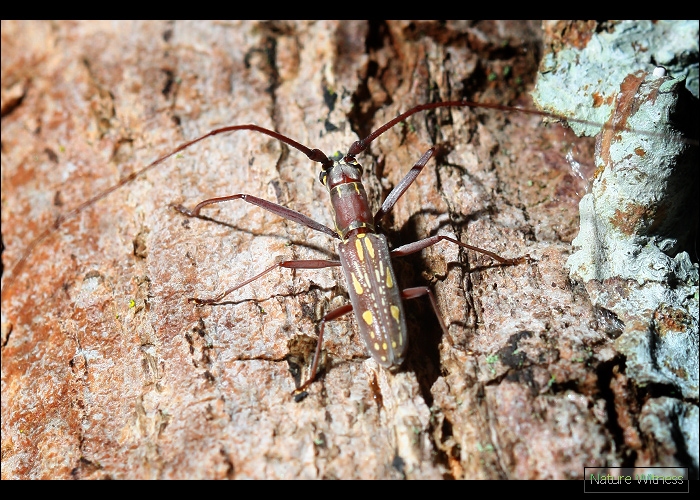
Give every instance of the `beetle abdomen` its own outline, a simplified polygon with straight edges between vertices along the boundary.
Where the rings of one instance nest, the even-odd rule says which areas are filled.
[[[404,361],[407,345],[407,338],[404,312],[400,293],[391,262],[386,238],[382,235],[371,233],[354,234],[338,245],[338,252],[347,283],[348,292],[359,327],[360,334],[371,354],[380,365],[386,368],[398,367]]]

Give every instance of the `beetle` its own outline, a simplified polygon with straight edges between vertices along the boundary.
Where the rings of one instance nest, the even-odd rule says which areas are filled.
[[[296,260],[279,262],[251,278],[209,299],[192,298],[193,302],[202,305],[217,303],[234,291],[253,282],[269,272],[280,267],[294,269],[315,269],[340,266],[345,276],[350,303],[328,312],[320,322],[318,340],[308,379],[295,390],[295,394],[301,394],[315,378],[319,362],[325,324],[346,314],[354,311],[360,334],[369,352],[379,365],[391,371],[396,371],[404,361],[408,346],[408,339],[402,299],[410,299],[427,296],[445,334],[447,330],[431,290],[425,286],[399,290],[391,259],[420,251],[441,241],[446,241],[489,256],[504,266],[530,261],[529,255],[511,259],[504,258],[490,251],[466,244],[448,236],[436,235],[390,250],[386,237],[376,231],[379,224],[417,177],[435,152],[435,148],[429,149],[389,194],[379,210],[372,216],[364,187],[361,180],[363,169],[355,158],[378,136],[417,112],[435,108],[465,106],[477,107],[483,105],[466,101],[447,101],[416,106],[383,125],[364,139],[355,142],[340,160],[332,160],[318,149],[311,149],[282,134],[253,124],[224,127],[192,141],[158,160],[156,164],[184,148],[209,136],[239,130],[250,130],[271,136],[303,152],[310,160],[321,163],[320,181],[328,190],[334,215],[335,229],[330,228],[298,212],[248,194],[238,194],[205,200],[189,210],[180,205],[174,207],[186,216],[197,217],[205,206],[239,199],[260,207],[277,215],[339,239],[338,250],[339,260]]]
[[[315,380],[319,364],[325,324],[354,311],[361,336],[369,352],[379,365],[393,372],[397,371],[405,359],[408,345],[405,317],[402,301],[427,296],[443,332],[448,333],[432,291],[426,286],[398,290],[391,259],[416,253],[441,241],[448,241],[461,247],[487,255],[501,265],[515,265],[532,261],[529,254],[510,259],[444,235],[436,235],[390,250],[386,237],[378,231],[381,221],[415,180],[435,152],[435,147],[427,150],[389,194],[376,214],[371,215],[367,196],[361,181],[362,167],[355,157],[365,151],[377,137],[416,113],[439,108],[471,107],[528,114],[558,120],[563,118],[553,113],[511,106],[462,100],[427,103],[413,107],[378,128],[366,137],[353,143],[345,155],[334,161],[320,150],[310,148],[278,132],[253,124],[235,125],[218,128],[183,144],[144,167],[133,172],[112,186],[85,201],[57,218],[52,227],[47,228],[34,239],[15,265],[3,288],[3,294],[8,290],[34,250],[63,224],[110,194],[195,144],[217,135],[245,130],[270,136],[302,152],[311,160],[322,164],[319,179],[328,190],[335,220],[334,230],[296,211],[248,194],[238,194],[204,200],[190,210],[179,204],[172,207],[187,217],[202,217],[199,211],[210,205],[240,199],[282,217],[338,239],[338,260],[288,260],[276,263],[254,276],[212,298],[190,298],[191,302],[201,305],[216,304],[232,292],[251,283],[277,268],[310,269],[341,267],[345,276],[350,303],[326,313],[320,321],[318,339],[308,378],[293,392],[298,397]],[[567,118],[569,122],[596,124],[586,120]]]
[[[33,251],[60,226],[100,200],[193,145],[216,135],[245,130],[269,136],[302,152],[311,160],[321,164],[319,179],[328,190],[335,221],[335,229],[330,228],[296,211],[248,194],[238,194],[204,200],[190,210],[179,204],[172,207],[187,217],[200,217],[201,210],[210,205],[240,199],[282,217],[338,239],[338,260],[288,260],[277,263],[254,276],[212,298],[190,298],[191,302],[201,305],[216,304],[232,292],[251,283],[277,268],[310,269],[341,267],[345,276],[350,303],[326,313],[320,321],[318,339],[308,378],[293,392],[298,397],[315,380],[319,364],[325,324],[354,311],[361,336],[369,352],[379,365],[393,372],[397,371],[405,359],[408,345],[405,315],[402,301],[427,296],[443,332],[448,333],[432,291],[425,286],[399,290],[390,259],[416,253],[441,241],[448,241],[461,247],[487,255],[501,265],[515,265],[532,261],[530,255],[508,258],[444,235],[436,235],[390,250],[386,237],[379,232],[380,223],[415,180],[436,151],[430,147],[389,194],[376,214],[371,215],[367,196],[361,181],[363,169],[356,159],[379,136],[416,113],[439,108],[471,107],[528,114],[558,120],[563,117],[550,112],[503,105],[462,100],[427,103],[413,107],[376,129],[366,137],[353,143],[346,153],[335,161],[318,149],[312,149],[278,132],[253,124],[235,125],[218,128],[181,145],[58,217],[54,223],[35,238],[18,261],[3,286],[3,295],[11,286]],[[567,118],[569,122],[591,125],[600,125],[587,120]]]

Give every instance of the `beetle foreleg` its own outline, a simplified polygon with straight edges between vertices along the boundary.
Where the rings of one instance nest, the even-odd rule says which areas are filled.
[[[203,201],[196,205],[194,209],[190,210],[181,205],[174,205],[174,208],[181,213],[189,217],[200,217],[200,213],[201,209],[209,205],[239,199],[260,207],[279,216],[284,218],[306,226],[310,228],[327,234],[335,238],[339,238],[337,232],[330,228],[322,224],[315,221],[307,216],[293,210],[248,194],[237,194],[228,196],[208,199]]]
[[[431,148],[415,163],[413,167],[399,183],[389,194],[383,203],[381,208],[377,212],[374,217],[375,227],[381,219],[389,212],[390,212],[394,205],[415,180],[429,160],[434,152],[436,148]]]

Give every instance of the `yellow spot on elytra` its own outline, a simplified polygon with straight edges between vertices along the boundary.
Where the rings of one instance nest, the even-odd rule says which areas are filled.
[[[396,342],[394,341],[392,341],[392,348],[396,348],[397,346]]]
[[[363,289],[360,283],[354,273],[351,273],[352,281],[353,281],[353,285],[357,294],[360,295],[363,293]]]
[[[355,241],[357,253],[360,260],[360,261],[364,261],[364,256],[362,246],[360,241],[358,240],[360,239],[356,239]]]
[[[399,322],[399,309],[397,306],[393,305],[391,307],[391,313],[397,322]]]
[[[378,269],[375,269],[375,275],[377,279],[377,281],[380,281],[381,277],[380,279],[380,274]]]
[[[384,362],[388,361],[387,360],[386,356],[381,356],[381,360]]]
[[[358,195],[360,194],[360,192],[359,187],[357,183],[354,183],[355,190]]]
[[[365,237],[366,235],[363,233],[361,233],[357,235],[357,238],[360,239]]]
[[[383,263],[380,259],[379,263],[379,267],[381,276],[385,275],[384,274],[384,268]]]
[[[386,284],[388,288],[392,288],[393,286],[393,280],[390,272],[387,276]]]
[[[372,330],[370,333],[370,337],[373,339],[375,338],[375,334]]]
[[[369,238],[366,242],[366,246],[371,259],[374,259],[375,253],[374,254],[374,249],[370,239]]]
[[[367,325],[371,325],[373,321],[373,317],[371,311],[365,311],[362,315],[362,317],[367,324]]]
[[[380,348],[379,344],[375,342],[374,347],[376,351],[377,349],[377,352]]]
[[[386,343],[383,343],[382,348],[383,350],[387,350],[388,347]]]

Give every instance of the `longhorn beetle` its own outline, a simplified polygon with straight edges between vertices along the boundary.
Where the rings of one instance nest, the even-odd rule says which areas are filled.
[[[189,210],[181,206],[175,207],[182,213],[191,217],[199,216],[201,209],[209,205],[239,199],[258,206],[275,214],[331,236],[340,240],[338,247],[339,260],[288,260],[277,263],[251,278],[210,299],[193,298],[192,301],[200,305],[217,303],[234,291],[256,280],[278,267],[294,269],[315,269],[340,266],[345,276],[351,303],[328,312],[321,320],[318,339],[309,377],[295,392],[299,395],[314,380],[319,362],[325,324],[354,310],[362,339],[376,362],[391,371],[398,369],[405,359],[408,342],[402,299],[411,299],[427,295],[439,321],[443,332],[447,332],[431,290],[425,286],[399,290],[390,258],[412,254],[444,240],[487,255],[504,265],[518,264],[529,260],[529,256],[507,259],[486,250],[463,243],[447,236],[437,235],[390,250],[385,236],[377,232],[377,226],[417,177],[434,153],[435,148],[429,149],[389,194],[376,214],[371,215],[368,199],[361,181],[362,169],[355,156],[364,151],[376,137],[411,115],[420,111],[441,107],[476,105],[468,102],[450,101],[417,106],[393,119],[362,140],[355,142],[340,160],[332,160],[318,149],[311,149],[277,132],[254,125],[233,126],[215,130],[193,143],[210,135],[237,130],[251,130],[271,136],[303,152],[311,160],[321,164],[320,181],[328,189],[334,216],[335,230],[290,209],[247,194],[238,194],[205,200]]]
[[[188,217],[200,217],[200,211],[207,206],[237,199],[241,199],[277,215],[339,239],[337,260],[289,260],[276,263],[258,274],[210,299],[190,298],[198,305],[215,304],[234,291],[255,281],[276,268],[311,269],[343,267],[351,303],[328,312],[320,322],[318,339],[308,379],[294,392],[298,395],[314,380],[318,368],[325,324],[350,312],[355,312],[360,334],[373,358],[385,368],[395,371],[404,360],[408,347],[402,299],[411,299],[427,295],[443,331],[447,331],[431,290],[424,286],[399,291],[390,259],[418,252],[443,240],[486,255],[503,265],[521,264],[530,260],[529,255],[508,259],[486,250],[466,244],[448,236],[436,235],[390,250],[385,237],[377,232],[378,225],[417,177],[434,153],[435,148],[428,149],[389,194],[376,214],[372,216],[365,191],[361,181],[362,167],[355,159],[380,135],[417,112],[448,107],[475,107],[530,114],[561,120],[559,115],[542,111],[469,101],[445,101],[416,106],[392,119],[361,140],[354,142],[345,155],[334,161],[320,150],[309,148],[278,132],[252,124],[221,127],[181,145],[64,214],[34,240],[14,267],[3,287],[3,293],[10,288],[32,252],[61,225],[101,199],[187,148],[212,136],[240,130],[247,130],[267,135],[302,152],[311,160],[321,164],[320,180],[329,191],[335,219],[334,230],[298,212],[248,194],[238,194],[205,200],[190,210],[181,206],[174,207]],[[586,124],[594,124],[588,121],[566,118],[570,121]]]

